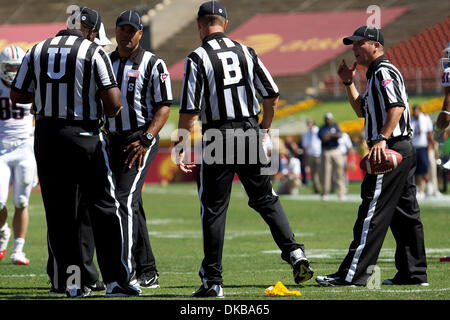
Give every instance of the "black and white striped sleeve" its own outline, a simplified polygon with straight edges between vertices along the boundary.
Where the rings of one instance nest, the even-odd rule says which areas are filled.
[[[12,86],[16,91],[24,93],[34,93],[34,84],[33,80],[34,76],[33,75],[34,69],[31,62],[34,58],[34,54],[35,46],[27,52],[16,75],[16,76],[12,83]]]
[[[200,63],[200,58],[194,53],[189,56],[186,60],[185,65],[185,76],[183,81],[182,90],[180,101],[180,113],[193,113],[197,114],[201,112],[204,81],[201,70]]]
[[[379,69],[376,73],[375,81],[377,87],[380,94],[380,97],[386,110],[393,107],[398,106],[406,106],[404,94],[403,81],[396,71],[384,67]]]
[[[254,81],[255,88],[257,89],[259,94],[264,98],[273,98],[279,96],[279,90],[273,79],[271,75],[265,66],[259,58],[253,48],[248,48],[249,51],[253,58],[254,62],[254,72],[255,76]]]
[[[106,90],[115,87],[117,87],[117,83],[116,78],[113,71],[111,61],[109,57],[106,53],[102,47],[98,47],[93,57],[94,65],[95,79],[97,86],[99,90]]]
[[[170,75],[167,69],[166,65],[162,59],[158,59],[153,67],[151,75],[152,82],[154,90],[153,91],[152,101],[153,101],[155,105],[168,105],[172,104],[173,100],[171,85]]]

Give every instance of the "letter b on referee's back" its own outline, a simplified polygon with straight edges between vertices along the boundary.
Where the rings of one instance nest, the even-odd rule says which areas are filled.
[[[224,76],[224,85],[231,85],[239,83],[242,78],[242,74],[240,66],[239,59],[237,54],[231,51],[217,53],[217,55],[221,61],[223,66]]]

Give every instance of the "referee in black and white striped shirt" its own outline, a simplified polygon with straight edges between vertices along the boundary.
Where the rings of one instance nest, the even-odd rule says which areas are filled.
[[[379,161],[385,154],[385,148],[393,149],[403,155],[403,160],[396,169],[388,173],[375,175],[365,174],[361,187],[362,203],[359,208],[357,220],[354,227],[354,237],[346,257],[335,274],[317,277],[316,281],[323,286],[352,285],[366,285],[377,261],[386,234],[390,226],[397,244],[395,259],[395,264],[398,270],[394,278],[385,280],[383,284],[414,284],[427,285],[427,267],[424,243],[423,227],[420,218],[420,211],[416,198],[416,188],[414,182],[416,162],[415,150],[410,140],[411,131],[408,99],[403,78],[399,71],[384,55],[384,39],[380,30],[372,27],[360,26],[352,36],[343,39],[345,45],[353,44],[353,51],[357,61],[349,69],[344,60],[337,71],[345,86],[349,101],[358,117],[365,118],[365,132],[367,142],[370,148],[369,157]],[[365,94],[361,96],[352,82],[357,64],[367,67],[367,84]]]
[[[110,55],[113,71],[117,78],[118,86],[121,91],[123,109],[116,117],[107,119],[105,126],[110,133],[109,137],[112,160],[112,166],[117,182],[117,191],[121,214],[126,220],[128,257],[127,262],[131,270],[135,270],[138,283],[141,287],[158,287],[158,274],[155,260],[150,244],[141,193],[148,170],[159,149],[159,132],[166,122],[169,116],[172,100],[171,81],[164,61],[152,53],[143,49],[139,44],[143,31],[143,26],[139,14],[131,9],[121,13],[116,20],[116,32],[117,48]]]
[[[275,241],[281,250],[283,259],[293,267],[295,281],[299,283],[310,279],[313,273],[304,254],[303,245],[297,243],[279,199],[273,191],[270,176],[261,174],[263,163],[250,161],[252,148],[251,135],[258,137],[259,133],[257,117],[261,110],[256,96],[257,90],[263,98],[264,115],[260,127],[269,130],[280,94],[271,76],[252,48],[247,47],[226,37],[224,32],[228,22],[226,10],[219,2],[211,1],[200,5],[197,22],[202,45],[188,56],[185,67],[185,76],[181,98],[179,128],[192,132],[194,123],[199,115],[202,123],[204,156],[198,172],[198,188],[201,205],[204,257],[199,274],[202,281],[201,287],[193,293],[193,297],[223,296],[222,261],[226,213],[229,202],[233,178],[237,174],[249,197],[249,205],[258,212],[269,226]],[[218,156],[216,160],[211,162],[205,155],[212,142],[223,151],[224,157]],[[193,166],[181,160],[178,165],[183,172],[190,172]],[[225,149],[230,142],[237,147],[236,152]],[[240,155],[245,155],[246,161],[239,162]],[[243,143],[243,148],[239,148],[238,141]],[[215,135],[215,140],[209,141],[212,135]],[[231,139],[227,137],[231,130]],[[179,157],[183,159],[184,151]],[[245,136],[250,138],[242,141]]]
[[[35,151],[42,194],[47,219],[49,259],[47,269],[53,289],[57,292],[65,291],[69,297],[81,297],[89,294],[88,285],[82,275],[72,283],[72,273],[82,265],[80,225],[84,211],[79,209],[81,204],[85,205],[90,215],[96,243],[98,260],[103,279],[107,284],[107,296],[126,295],[139,295],[139,290],[129,285],[130,271],[124,260],[125,241],[123,237],[122,222],[119,214],[114,185],[104,138],[100,128],[104,116],[115,116],[121,109],[120,93],[112,69],[110,60],[104,50],[92,41],[99,30],[101,19],[97,12],[88,8],[82,8],[73,12],[74,26],[79,26],[79,30],[73,29],[62,30],[54,37],[43,41],[32,47],[27,53],[12,85],[11,99],[16,102],[27,103],[34,101],[36,108]]]

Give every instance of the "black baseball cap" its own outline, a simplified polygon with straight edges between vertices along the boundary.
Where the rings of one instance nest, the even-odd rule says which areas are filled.
[[[116,21],[116,26],[130,25],[134,27],[134,28],[138,30],[142,30],[143,29],[143,25],[139,13],[133,10],[126,10],[119,15]]]
[[[88,27],[93,29],[98,32],[100,28],[101,24],[101,18],[97,11],[94,10],[87,7],[81,7],[80,10],[80,22]]]
[[[216,1],[210,1],[202,4],[199,8],[198,14],[198,18],[199,18],[206,15],[218,15],[223,17],[227,20],[227,12],[224,6],[220,3]]]
[[[361,26],[355,30],[352,36],[347,37],[343,39],[344,46],[345,45],[351,45],[355,41],[366,39],[378,42],[382,45],[384,45],[384,38],[381,32],[381,30],[374,27],[365,26]]]

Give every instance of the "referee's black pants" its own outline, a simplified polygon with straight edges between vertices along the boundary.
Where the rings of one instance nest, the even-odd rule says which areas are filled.
[[[204,159],[198,171],[197,180],[199,196],[201,204],[201,210],[204,256],[199,273],[200,278],[211,283],[222,284],[222,257],[224,241],[226,215],[229,203],[234,175],[237,174],[249,198],[249,206],[259,213],[269,227],[274,240],[280,249],[282,259],[289,263],[289,253],[298,248],[304,249],[303,245],[297,243],[285,213],[278,197],[273,190],[270,175],[261,175],[262,164],[238,164],[236,157],[233,164],[207,164]],[[241,152],[249,153],[248,140],[244,150],[237,150],[236,155]]]
[[[83,229],[79,227],[84,218],[83,214],[89,213],[97,251],[97,258],[104,282],[129,282],[130,272],[123,258],[124,242],[122,224],[115,195],[115,188],[106,150],[106,143],[97,124],[80,125],[62,120],[56,120],[43,118],[36,121],[35,136],[35,153],[46,216],[47,226],[47,237],[49,256],[47,271],[54,288],[62,290],[66,287],[68,277],[72,275],[69,271],[75,266],[81,269],[82,261],[81,243]],[[81,286],[91,282],[84,278],[81,272]],[[88,210],[79,210],[82,203]]]
[[[359,208],[358,215],[353,231],[353,238],[347,255],[341,264],[338,273],[348,282],[358,285],[366,285],[373,269],[376,264],[383,242],[389,227],[390,227],[396,242],[395,264],[398,271],[395,277],[396,281],[406,283],[416,283],[427,282],[427,268],[423,228],[420,218],[420,210],[416,198],[416,187],[414,183],[414,177],[416,165],[416,159],[415,150],[409,140],[402,140],[388,147],[402,154],[403,160],[397,168],[389,173],[377,175],[366,174],[361,186],[361,194],[362,202]]]
[[[125,235],[127,247],[127,263],[130,269],[136,272],[137,278],[143,273],[149,271],[157,271],[155,259],[150,243],[146,221],[146,216],[143,206],[142,195],[142,191],[146,176],[151,165],[156,156],[159,149],[159,137],[158,135],[153,139],[152,144],[149,148],[145,157],[144,166],[138,169],[136,161],[131,169],[125,164],[125,160],[128,154],[124,152],[125,148],[134,141],[138,140],[143,133],[143,129],[130,133],[112,134],[108,136],[112,161],[112,169],[115,177],[117,192],[117,197],[120,204],[120,212],[126,227]]]

